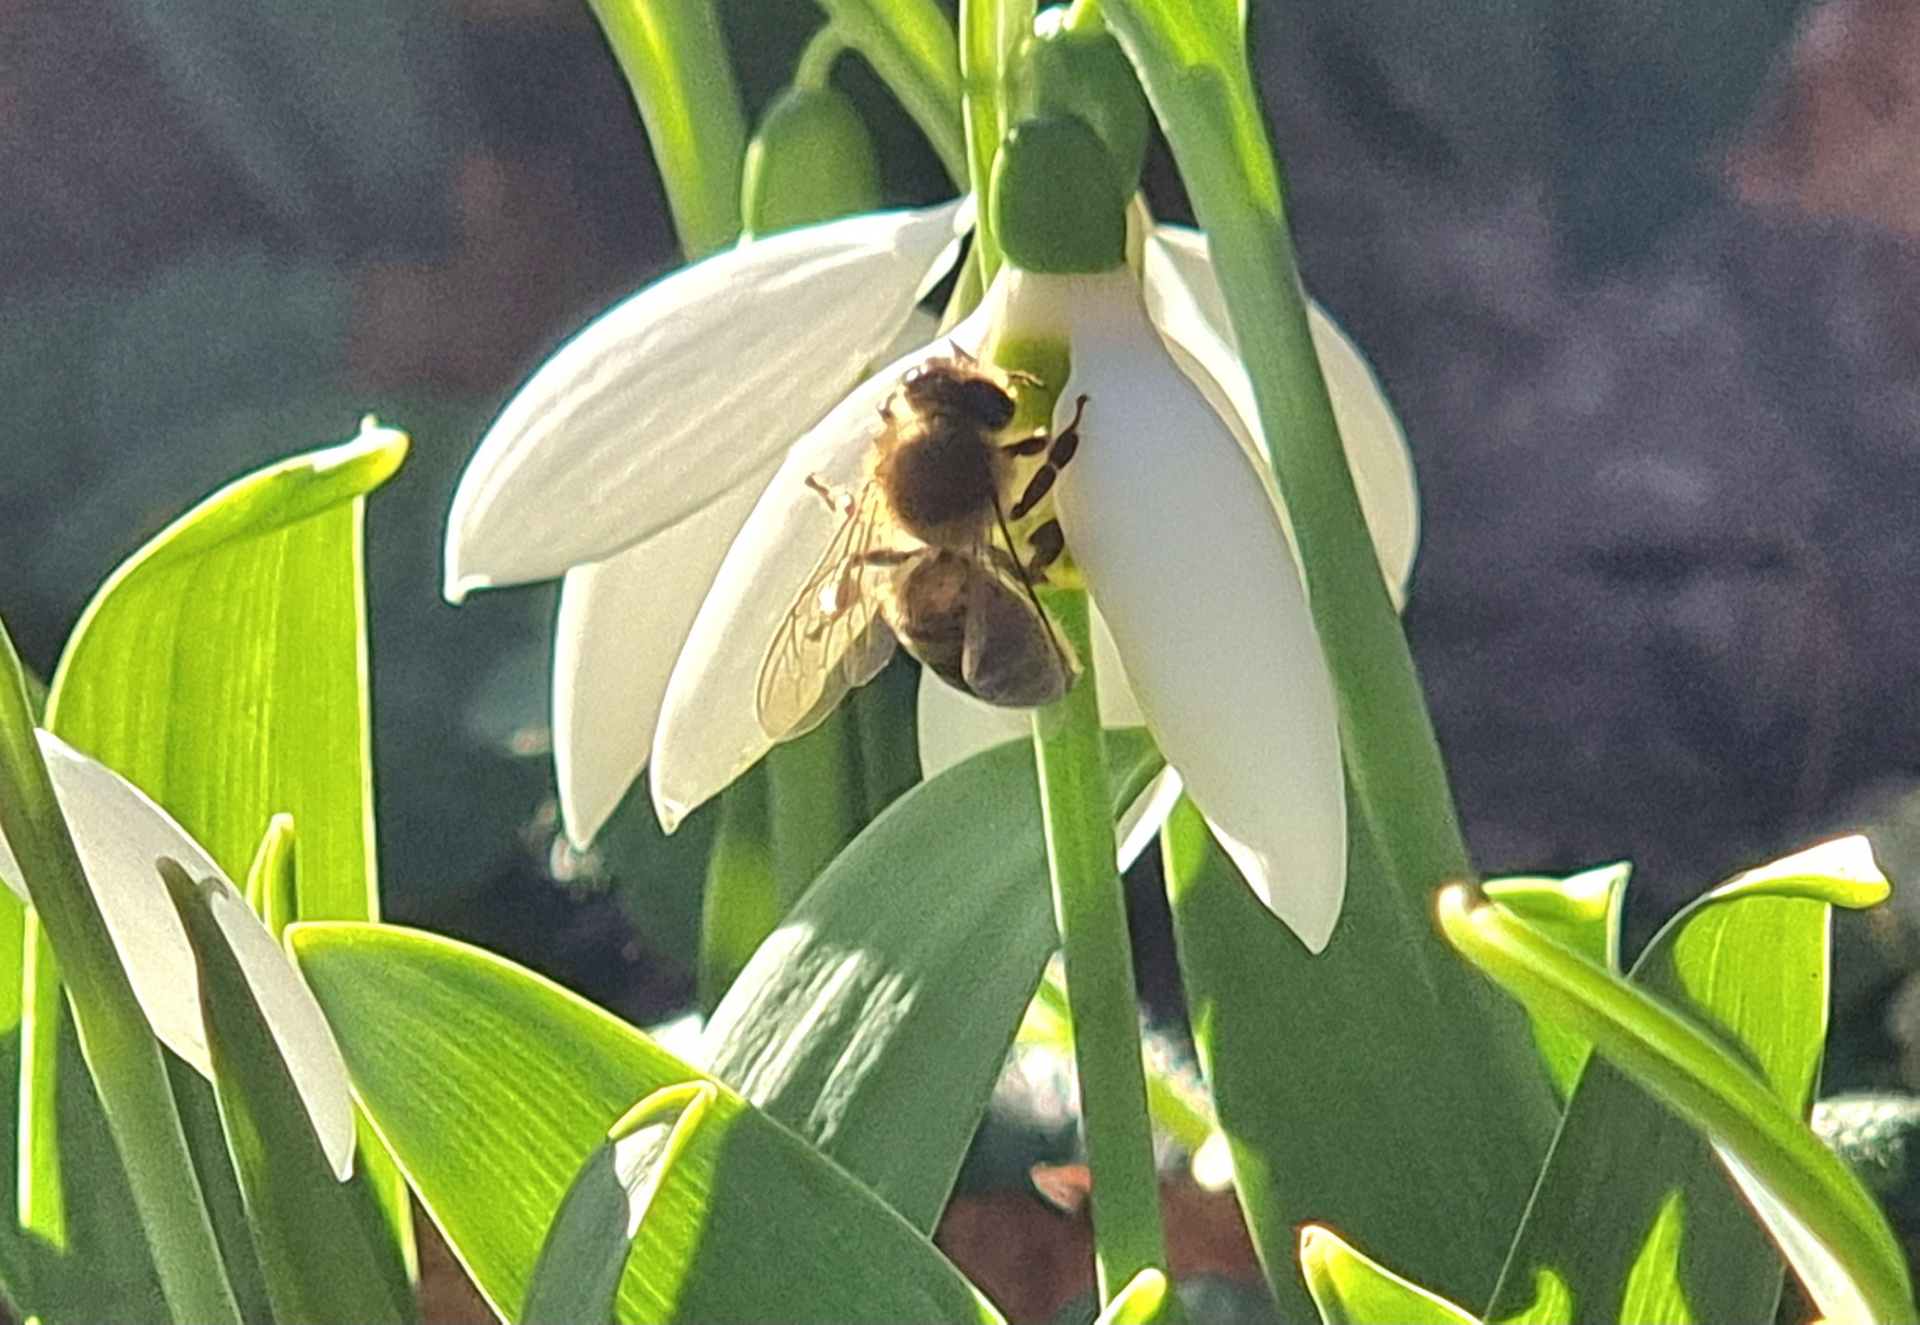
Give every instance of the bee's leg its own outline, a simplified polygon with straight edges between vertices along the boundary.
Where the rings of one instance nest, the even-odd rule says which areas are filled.
[[[1008,380],[1014,383],[1030,387],[1038,388],[1044,385],[1042,379],[1031,373],[1016,369],[1003,369],[1003,374]]]
[[[1017,520],[1028,514],[1052,490],[1060,470],[1076,455],[1079,442],[1078,429],[1088,398],[1084,394],[1078,398],[1074,416],[1067,426],[1053,437],[1044,466],[1036,472],[1009,513],[1010,518]]]
[[[1030,536],[1028,541],[1031,551],[1025,571],[1029,583],[1038,584],[1045,582],[1046,571],[1064,552],[1064,535],[1058,519],[1051,519],[1038,526]]]
[[[816,474],[809,474],[804,481],[807,487],[817,493],[834,513],[844,515],[851,509],[853,503],[852,494],[842,489],[836,489],[827,484]]]
[[[1045,431],[1039,431],[1025,437],[1018,438],[1001,444],[1001,450],[1010,455],[1024,457],[1039,455],[1047,449],[1052,439],[1050,434]]]
[[[860,565],[881,567],[885,568],[896,567],[911,559],[917,553],[901,549],[880,548],[866,550],[853,559]]]

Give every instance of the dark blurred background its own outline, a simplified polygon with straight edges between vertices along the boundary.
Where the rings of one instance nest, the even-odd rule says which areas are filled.
[[[1911,0],[1754,0],[1740,6],[1657,0],[1295,0],[1256,6],[1257,45],[1309,285],[1366,347],[1403,414],[1423,481],[1427,531],[1408,618],[1476,852],[1488,872],[1560,871],[1627,856],[1640,863],[1635,932],[1725,873],[1846,826],[1871,826],[1896,877],[1920,867],[1920,797],[1920,7]],[[555,845],[545,725],[550,590],[490,592],[455,611],[438,598],[445,508],[460,469],[492,412],[529,369],[594,311],[673,264],[672,233],[626,90],[579,0],[0,0],[0,606],[33,665],[45,672],[88,595],[117,561],[202,494],[257,464],[348,436],[366,410],[414,433],[411,463],[371,504],[371,566],[381,860],[390,916],[463,934],[528,961],[640,1020],[666,1015],[689,998],[707,821],[663,842],[644,813],[623,813],[587,858]],[[1907,964],[1905,928],[1890,914],[1843,933],[1842,1001],[1857,1015],[1835,1071],[1864,1083],[1895,1071],[1884,1006]],[[722,4],[750,110],[770,100],[819,17],[810,4]],[[932,156],[854,57],[837,78],[870,114],[895,202],[931,201],[947,191]],[[1183,212],[1163,151],[1151,178],[1157,207]]]

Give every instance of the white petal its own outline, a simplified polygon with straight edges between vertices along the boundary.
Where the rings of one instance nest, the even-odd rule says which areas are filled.
[[[242,969],[292,1075],[334,1170],[342,1179],[350,1172],[354,1140],[353,1112],[344,1063],[319,1006],[285,954],[207,854],[169,815],[123,777],[42,730],[37,735],[81,863],[138,999],[160,1041],[206,1077],[213,1075],[199,1004],[196,965],[183,928],[155,866],[160,857],[174,858],[195,879],[215,878],[221,885],[212,898],[212,911]],[[15,859],[0,838],[0,878],[23,895]]]
[[[756,715],[757,676],[768,646],[830,541],[838,518],[806,483],[810,476],[831,487],[845,487],[859,480],[881,426],[878,408],[910,367],[956,348],[975,353],[998,308],[998,296],[991,296],[947,336],[892,363],[862,383],[792,448],[730,549],[673,672],[652,754],[651,788],[659,821],[669,830],[749,768],[772,746]]]
[[[1032,727],[1027,711],[987,704],[945,683],[928,669],[922,669],[918,695],[917,718],[919,755],[923,778],[928,778],[976,754],[1012,739],[1028,738]],[[1145,725],[1118,655],[1111,633],[1096,607],[1091,614],[1094,663],[1103,726],[1110,728]]]
[[[571,569],[563,579],[556,629],[553,680],[554,756],[559,804],[567,837],[580,849],[587,846],[619,804],[648,759],[671,672],[730,545],[773,473],[770,468],[736,487],[699,514],[605,561]]]
[[[1317,303],[1309,301],[1309,323],[1366,521],[1395,603],[1402,606],[1418,543],[1419,521],[1418,494],[1410,454],[1401,426],[1375,375],[1356,346]],[[1202,233],[1178,227],[1158,227],[1145,247],[1143,274],[1150,315],[1163,334],[1194,358],[1220,385],[1264,452],[1267,448],[1250,384],[1241,362],[1225,305]]]
[[[1194,801],[1225,838],[1261,864],[1248,881],[1312,951],[1324,947],[1339,913],[1344,889],[1346,841],[1342,776],[1333,692],[1287,541],[1257,471],[1225,423],[1173,361],[1147,320],[1137,282],[1120,272],[1092,278],[1026,278],[1070,291],[1073,370],[1061,402],[1064,414],[1080,392],[1088,395],[1080,453],[1061,475],[1058,504],[1067,542],[1109,624],[1148,725]]]
[[[576,565],[599,560],[695,514],[772,462],[834,403],[888,345],[952,250],[958,202],[923,211],[867,214],[751,241],[681,270],[612,308],[560,349],[517,393],[482,440],[456,491],[446,539],[446,594],[456,601],[473,588],[551,578]]]

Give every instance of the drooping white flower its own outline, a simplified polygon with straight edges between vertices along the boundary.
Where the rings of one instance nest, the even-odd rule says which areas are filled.
[[[833,523],[805,479],[843,486],[857,480],[879,425],[878,406],[911,366],[955,349],[978,352],[1005,312],[1003,286],[948,336],[864,376],[879,351],[906,322],[920,293],[944,271],[955,212],[948,209],[853,218],[744,244],[643,291],[585,330],[532,378],[489,432],[457,494],[448,537],[447,592],[565,574],[557,634],[554,691],[555,756],[564,826],[576,844],[589,841],[649,761],[655,806],[669,828],[751,766],[771,744],[755,717],[754,684],[766,644],[829,539]],[[1251,397],[1220,314],[1218,292],[1187,285],[1196,239],[1168,230],[1163,253],[1150,243],[1142,283],[1131,278],[1128,355],[1159,345],[1158,359],[1220,430],[1241,449],[1242,477],[1263,490],[1270,512],[1279,498],[1259,457],[1259,426],[1241,415]],[[1367,450],[1386,470],[1361,489],[1411,493],[1410,467],[1391,413],[1375,399],[1387,440]],[[1098,658],[1107,721],[1139,721],[1122,669]],[[991,715],[954,748],[993,744],[1007,715],[955,696],[960,705]],[[1402,552],[1394,553],[1388,579],[1397,587],[1411,553],[1410,519]],[[1334,332],[1331,354],[1351,356],[1362,381],[1378,396],[1357,354]]]
[[[137,998],[161,1042],[210,1080],[213,1072],[199,1000],[197,966],[188,938],[155,864],[163,856],[177,861],[194,880],[215,880],[209,906],[251,988],[336,1174],[343,1179],[350,1173],[354,1142],[353,1109],[343,1057],[315,998],[282,949],[201,846],[162,809],[122,776],[43,730],[35,732],[81,864]],[[24,880],[4,834],[0,834],[0,882],[27,902]]]

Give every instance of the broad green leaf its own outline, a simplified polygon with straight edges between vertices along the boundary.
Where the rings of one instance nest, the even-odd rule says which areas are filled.
[[[1292,1229],[1308,1218],[1325,1219],[1389,1255],[1409,1274],[1460,1301],[1486,1301],[1552,1133],[1557,1103],[1521,1014],[1478,991],[1432,932],[1427,911],[1436,885],[1472,874],[1423,693],[1364,522],[1314,343],[1287,227],[1281,185],[1246,56],[1242,6],[1231,0],[1106,0],[1101,12],[1139,74],[1208,242],[1298,544],[1318,634],[1341,707],[1350,841],[1346,907],[1325,954],[1310,958],[1255,902],[1188,811],[1165,841],[1182,966],[1201,1055],[1231,1149],[1244,1210],[1282,1312],[1304,1316],[1307,1303],[1293,1267]],[[1408,1189],[1446,1198],[1405,1200]]]
[[[849,45],[858,50],[923,132],[957,188],[968,188],[968,161],[961,115],[961,84],[956,39],[952,23],[934,0],[818,0]]]
[[[713,0],[588,0],[622,70],[643,121],[681,244],[689,261],[731,244],[740,226],[740,185],[747,131]]]
[[[1545,933],[1609,969],[1618,969],[1621,910],[1632,865],[1623,863],[1593,869],[1561,879],[1522,877],[1491,880],[1483,884],[1484,894],[1519,914]],[[1590,1055],[1590,1044],[1550,1020],[1530,1015],[1534,1037],[1562,1099],[1571,1094]]]
[[[376,917],[362,533],[365,495],[391,476],[406,453],[407,437],[366,420],[355,440],[286,460],[234,482],[178,519],[113,573],[83,613],[56,669],[46,708],[46,727],[133,782],[176,818],[230,878],[243,878],[272,814],[292,813],[302,834],[295,882],[299,914],[306,919],[362,920]],[[362,1162],[384,1198],[399,1245],[411,1257],[411,1228],[399,1179],[379,1151],[363,1148]]]
[[[371,919],[376,913],[369,776],[364,584],[361,543],[364,496],[392,475],[406,452],[405,435],[368,425],[356,440],[280,463],[231,484],[173,523],[112,575],[86,610],[67,645],[50,690],[46,727],[115,770],[163,806],[231,878],[244,878],[271,815],[290,812],[299,824],[298,904],[303,919]]]
[[[1401,1272],[1457,1301],[1485,1302],[1493,1289],[1550,1136],[1551,1088],[1521,1016],[1500,1036],[1471,973],[1436,944],[1424,905],[1414,910],[1383,873],[1372,834],[1353,825],[1346,907],[1327,951],[1312,957],[1241,881],[1190,804],[1181,803],[1163,836],[1181,965],[1196,1042],[1230,1154],[1238,1195],[1282,1313],[1303,1316],[1311,1309],[1294,1265],[1294,1229],[1321,1219],[1390,1257]]]
[[[1704,1140],[1610,1062],[1590,1062],[1570,1101],[1550,1158],[1516,1241],[1495,1311],[1515,1306],[1534,1268],[1553,1267],[1568,1277],[1583,1321],[1619,1320],[1627,1275],[1655,1218],[1677,1194],[1687,1251],[1678,1268],[1680,1289],[1701,1320],[1764,1318],[1772,1312],[1780,1280],[1780,1261]],[[1764,1068],[1777,1097],[1797,1114],[1809,1108],[1824,1036],[1827,1001],[1827,903],[1868,905],[1885,892],[1861,839],[1848,839],[1743,875],[1708,893],[1666,926],[1634,966],[1633,978],[1725,1035]]]
[[[703,1078],[646,1036],[555,985],[487,953],[432,936],[382,925],[300,925],[288,938],[339,1034],[361,1098],[425,1204],[488,1300],[509,1319],[517,1319],[546,1228],[584,1162],[636,1098]],[[839,1168],[725,1088],[717,1089],[710,1119],[654,1194],[619,1290],[620,1320],[992,1320],[990,1310],[926,1240]]]
[[[176,862],[165,860],[160,869],[193,948],[223,1128],[246,1203],[246,1223],[257,1250],[275,1320],[284,1325],[330,1321],[399,1322],[413,1318],[413,1301],[396,1247],[386,1237],[371,1238],[349,1187],[338,1179],[216,911],[227,911],[230,923],[253,919],[244,902],[218,877],[195,882]]]
[[[1594,1042],[1595,1049],[1715,1143],[1727,1163],[1739,1165],[1792,1225],[1779,1239],[1782,1252],[1799,1264],[1806,1239],[1830,1264],[1844,1268],[1848,1293],[1876,1320],[1910,1320],[1916,1317],[1903,1251],[1868,1192],[1802,1122],[1803,1110],[1783,1104],[1772,1085],[1737,1059],[1708,1032],[1648,993],[1551,940],[1497,904],[1474,900],[1465,884],[1443,889],[1436,906],[1443,931],[1467,959],[1528,1006],[1559,1019]],[[1800,1276],[1824,1312],[1851,1319],[1853,1302],[1822,1293],[1831,1285],[1824,1266]],[[1691,1283],[1687,1297],[1704,1319],[1747,1319],[1710,1315]],[[1576,1282],[1573,1293],[1584,1314],[1596,1311]],[[1781,1230],[1781,1220],[1761,1211],[1771,1229]],[[1540,1264],[1540,1258],[1526,1256],[1518,1264]]]
[[[1474,1315],[1383,1267],[1327,1228],[1309,1224],[1300,1234],[1300,1261],[1305,1281],[1324,1325],[1477,1325]]]
[[[915,1227],[930,1232],[939,1216],[1027,1005],[1056,942],[1031,745],[1022,741],[987,751],[918,786],[890,806],[833,862],[761,948],[716,1011],[703,1038],[703,1066],[866,1183]],[[1144,788],[1161,762],[1150,741],[1138,729],[1107,734],[1116,813]]]
[[[1675,1189],[1661,1203],[1650,1229],[1626,1276],[1618,1320],[1624,1325],[1693,1325],[1696,1318],[1687,1301],[1681,1279],[1682,1250],[1686,1234],[1685,1203],[1682,1194]]]

